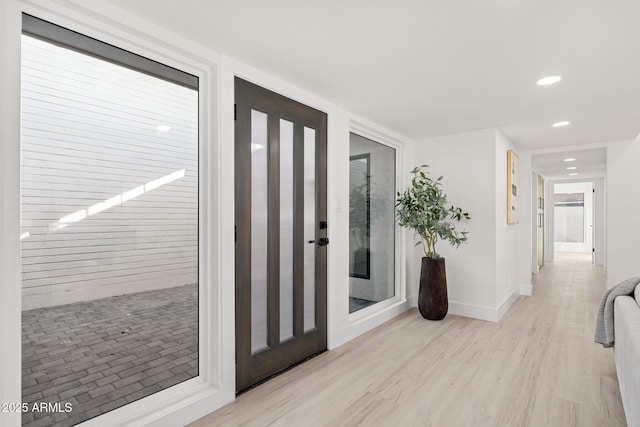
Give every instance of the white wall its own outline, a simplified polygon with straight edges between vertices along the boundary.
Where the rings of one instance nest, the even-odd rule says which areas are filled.
[[[437,250],[446,260],[450,313],[494,321],[498,321],[519,294],[530,294],[531,219],[528,214],[531,208],[531,182],[530,156],[525,155],[520,157],[519,192],[520,223],[507,225],[507,150],[518,150],[503,134],[494,128],[428,139],[416,144],[413,165],[428,164],[434,177],[443,176],[443,187],[450,203],[470,213],[471,219],[465,228],[469,231],[469,241],[456,248],[445,242],[439,242]],[[423,255],[421,249],[412,249],[409,262],[419,273],[420,259]]]
[[[595,191],[594,196],[594,218],[593,218],[595,229],[594,237],[595,259],[595,264],[597,265],[606,266],[606,237],[607,233],[606,226],[606,208],[607,204],[606,197],[606,178],[595,178],[594,183],[594,187]]]
[[[523,223],[529,215],[526,202],[530,197],[525,197],[531,185],[522,185],[523,179],[531,176],[530,171],[521,169],[520,158],[518,164],[519,170],[518,175],[519,181],[517,185],[518,196],[519,224],[507,224],[507,151],[512,150],[519,155],[517,148],[499,131],[496,131],[495,160],[495,189],[496,193],[495,214],[496,244],[496,298],[494,304],[498,308],[515,293],[519,293],[518,267],[518,229],[527,230]]]
[[[20,152],[19,147],[20,129],[20,15],[15,3],[8,1],[0,1],[0,56],[3,60],[0,76],[0,150],[0,342],[2,346],[0,353],[0,403],[21,402],[21,333],[21,306],[19,237],[20,233],[20,214],[19,210],[20,196],[19,182],[20,178]],[[20,412],[0,414],[0,427],[20,426],[21,419]]]
[[[456,248],[443,241],[437,243],[436,251],[446,259],[447,280],[450,305],[450,312],[455,313],[458,306],[466,306],[488,308],[495,308],[496,286],[496,196],[495,167],[496,157],[494,129],[483,130],[432,138],[416,144],[415,156],[411,164],[407,165],[405,175],[415,166],[427,164],[433,177],[443,176],[443,189],[450,203],[470,213],[471,219],[465,227],[469,234],[469,241]],[[413,263],[413,268],[419,272],[421,259],[424,254],[421,247],[411,250],[409,262]],[[506,177],[506,164],[503,172]]]
[[[607,175],[606,186],[607,208],[606,213],[607,235],[606,240],[607,286],[611,287],[629,277],[640,276],[640,220],[640,199],[638,187],[640,180],[640,169],[638,165],[640,161],[640,137],[635,140],[611,143],[608,147],[607,154]]]
[[[544,211],[544,219],[545,223],[544,234],[544,262],[552,262],[554,259],[554,225],[553,204],[554,182],[545,177],[544,186],[544,196],[545,200]]]
[[[536,259],[534,264],[537,271],[537,252],[533,253],[533,248],[532,239],[537,239],[536,224],[534,210],[535,210],[537,201],[534,201],[534,196],[537,192],[537,183],[534,179],[531,157],[529,152],[518,151],[520,170],[519,178],[520,182],[519,187],[519,201],[521,214],[519,218],[519,223],[515,226],[517,237],[517,254],[516,258],[517,270],[517,283],[520,288],[520,294],[529,296],[533,293],[532,284],[532,259]]]

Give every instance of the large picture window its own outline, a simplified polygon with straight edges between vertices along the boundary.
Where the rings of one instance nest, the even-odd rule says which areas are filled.
[[[199,375],[198,310],[199,295],[198,78],[46,22],[25,15],[22,40],[21,245],[22,269],[22,399],[30,408],[23,415],[23,425],[78,424]]]

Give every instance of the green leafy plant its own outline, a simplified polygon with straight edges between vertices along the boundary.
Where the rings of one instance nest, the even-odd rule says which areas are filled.
[[[456,227],[461,221],[470,219],[469,214],[461,209],[447,204],[447,196],[443,193],[441,181],[443,177],[432,179],[429,172],[424,170],[429,165],[424,165],[414,168],[411,172],[414,176],[410,187],[403,192],[398,192],[395,206],[398,225],[412,229],[422,238],[415,246],[422,244],[426,258],[440,258],[435,249],[435,244],[439,239],[449,241],[452,245],[457,247],[463,242],[467,241],[467,231],[457,231]]]

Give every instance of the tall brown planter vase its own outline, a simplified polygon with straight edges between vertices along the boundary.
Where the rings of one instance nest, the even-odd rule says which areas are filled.
[[[419,311],[424,318],[431,320],[440,320],[444,318],[448,311],[448,301],[446,275],[445,262],[445,258],[431,258],[423,257],[422,259],[418,303]]]

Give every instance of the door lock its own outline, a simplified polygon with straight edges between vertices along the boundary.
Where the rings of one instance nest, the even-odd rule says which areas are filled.
[[[325,246],[329,244],[329,239],[325,237],[319,239],[318,244],[320,246]]]

